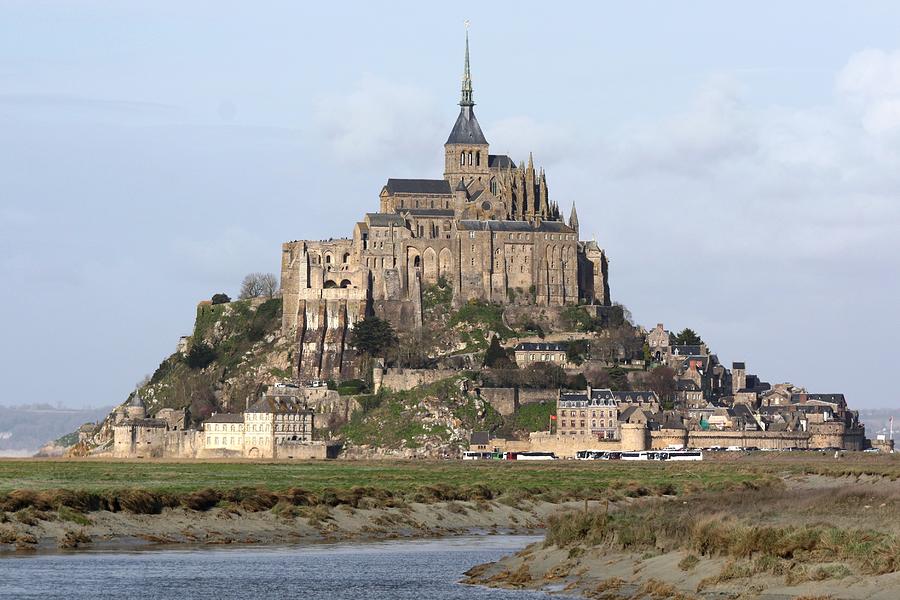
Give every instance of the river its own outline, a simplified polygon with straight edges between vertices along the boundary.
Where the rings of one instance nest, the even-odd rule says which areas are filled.
[[[470,599],[534,600],[549,597],[542,593],[489,589],[459,585],[463,572],[477,564],[495,560],[541,538],[530,536],[495,535],[421,540],[266,547],[255,546],[125,551],[79,551],[8,555],[0,560],[0,598],[122,599],[127,598],[187,600],[191,599],[240,600],[290,598],[339,600]]]

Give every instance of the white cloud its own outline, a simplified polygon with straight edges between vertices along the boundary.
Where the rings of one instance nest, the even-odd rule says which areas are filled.
[[[845,100],[861,112],[863,126],[868,134],[878,136],[888,135],[893,136],[900,133],[900,50],[889,52],[876,49],[870,49],[854,54],[837,77],[836,88]]]
[[[360,80],[350,93],[325,95],[316,101],[314,119],[333,157],[339,162],[352,165],[379,166],[386,167],[400,162],[422,167],[434,165],[436,160],[435,141],[449,132],[449,127],[431,95],[415,85],[392,82],[370,76]]]
[[[527,160],[529,152],[534,152],[535,163],[547,167],[564,162],[577,152],[576,143],[584,143],[565,124],[544,122],[540,122],[528,116],[515,116],[500,120],[487,126],[485,134],[491,144],[491,153],[496,154],[508,154],[515,160],[521,162]]]

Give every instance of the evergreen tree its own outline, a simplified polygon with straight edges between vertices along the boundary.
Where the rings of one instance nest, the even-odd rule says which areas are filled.
[[[671,337],[670,342],[673,345],[699,345],[703,343],[699,335],[690,328],[686,328],[677,334]]]
[[[371,357],[382,356],[388,348],[398,343],[398,338],[390,323],[372,315],[355,324],[351,332],[349,343],[355,349]]]
[[[491,368],[510,368],[513,366],[506,351],[501,345],[498,336],[494,335],[491,340],[490,344],[485,354],[484,361],[484,366]]]

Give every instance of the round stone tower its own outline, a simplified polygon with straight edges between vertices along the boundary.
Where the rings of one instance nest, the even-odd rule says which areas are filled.
[[[646,451],[649,447],[649,430],[645,424],[622,423],[621,427],[621,451]]]
[[[130,419],[141,419],[146,417],[146,407],[138,392],[135,392],[134,396],[128,404],[126,408],[127,417]]]

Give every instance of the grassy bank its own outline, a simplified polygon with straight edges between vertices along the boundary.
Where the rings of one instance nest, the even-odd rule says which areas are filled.
[[[262,487],[275,491],[296,487],[317,491],[329,488],[348,489],[355,486],[372,486],[406,493],[421,486],[444,485],[456,487],[484,485],[499,493],[510,491],[546,488],[569,493],[596,493],[610,488],[623,489],[628,486],[665,487],[679,492],[698,489],[717,489],[775,475],[760,464],[752,463],[739,467],[731,463],[658,464],[561,462],[545,463],[430,461],[344,461],[285,463],[215,462],[150,462],[78,460],[0,460],[0,495],[17,489],[40,490],[57,489],[104,491],[126,488],[140,488],[152,491],[178,493],[207,488]]]

